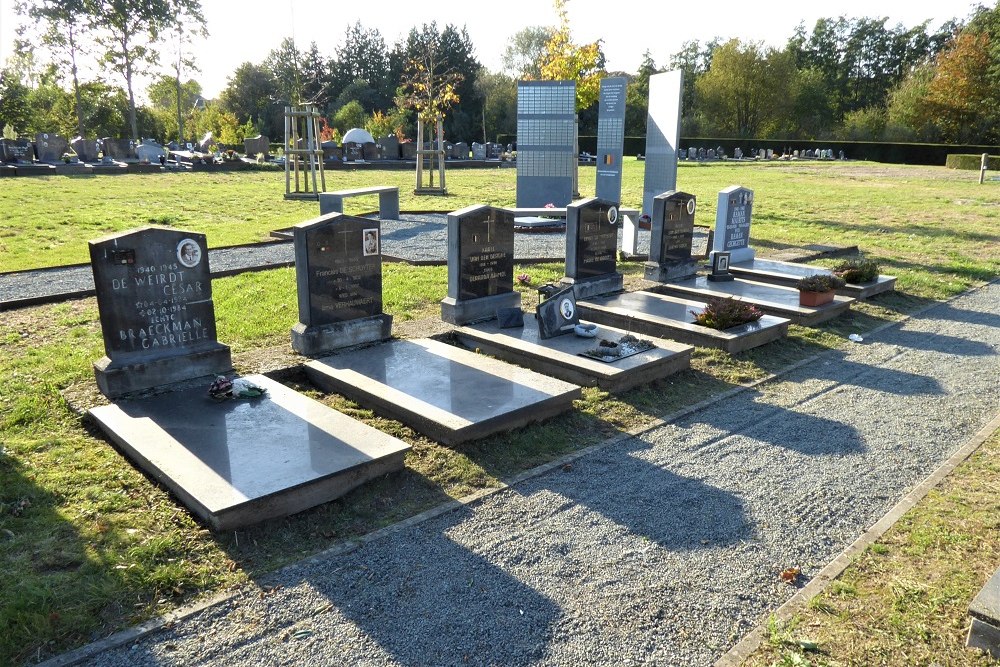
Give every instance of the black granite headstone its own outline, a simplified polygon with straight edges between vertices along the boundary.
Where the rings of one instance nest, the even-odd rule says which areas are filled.
[[[16,163],[29,163],[33,162],[34,156],[34,152],[31,141],[24,139],[0,139],[0,161]]]
[[[577,280],[583,280],[611,274],[616,271],[616,262],[618,235],[618,210],[614,204],[596,198],[592,198],[567,208],[567,277]]]
[[[691,255],[696,201],[694,195],[677,191],[671,191],[655,197],[653,203],[649,260],[646,265],[645,277],[649,280],[660,281],[691,276],[697,272],[697,266]]]
[[[206,240],[203,234],[160,228],[146,228],[137,231],[113,235],[89,243],[90,253],[106,356],[95,365],[99,386],[106,395],[113,396],[195,377],[225,372],[231,368],[229,348],[218,343]]]
[[[378,144],[380,148],[380,155],[381,159],[392,160],[398,160],[400,157],[400,144],[398,138],[394,135],[387,135],[378,140]]]
[[[513,257],[514,239],[513,216],[502,210],[486,208],[475,214],[462,218],[459,228],[459,242],[460,270],[458,299],[482,298],[513,291]]]
[[[379,220],[331,213],[293,227],[294,236],[299,322],[292,330],[292,346],[298,353],[310,355],[344,347],[387,339],[391,334],[391,316],[382,313],[381,233]]]
[[[512,212],[485,206],[471,206],[448,215],[448,296],[442,303],[442,316],[446,321],[462,324],[473,321],[492,318],[499,308],[520,306],[520,295],[513,290],[514,236],[514,216]]]
[[[338,214],[328,214],[317,219],[311,224],[296,226],[294,231],[298,285],[299,317],[303,324],[312,327],[382,314],[382,285],[380,239],[380,221]]]

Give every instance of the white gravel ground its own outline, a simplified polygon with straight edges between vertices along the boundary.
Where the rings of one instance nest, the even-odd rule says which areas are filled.
[[[1000,283],[994,283],[799,369],[775,381],[738,394],[681,419],[583,456],[572,464],[529,479],[475,503],[415,525],[391,531],[350,553],[316,558],[279,571],[222,603],[125,647],[101,653],[85,664],[105,667],[152,665],[708,665],[796,590],[778,579],[781,568],[799,565],[808,580],[997,413],[1000,366]],[[277,585],[277,591],[263,595],[260,587]]]

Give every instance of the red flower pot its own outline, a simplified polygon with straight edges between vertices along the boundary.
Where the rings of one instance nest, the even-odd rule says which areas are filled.
[[[799,302],[801,306],[810,307],[817,307],[833,301],[835,294],[835,290],[831,290],[824,292],[799,291]]]

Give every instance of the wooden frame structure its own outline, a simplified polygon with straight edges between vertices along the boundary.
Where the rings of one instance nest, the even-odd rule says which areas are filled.
[[[285,199],[318,199],[319,193],[325,191],[325,177],[323,163],[323,153],[319,140],[319,120],[321,115],[318,109],[310,105],[298,107],[285,107],[284,115],[285,155],[285,180],[286,186]],[[292,187],[292,176],[294,172],[294,191]]]
[[[436,144],[436,148],[428,149],[423,148],[424,144],[424,126],[423,121],[418,114],[417,125],[416,178],[416,186],[413,194],[422,195],[447,195],[445,176],[445,154],[443,136],[443,119],[439,113],[436,120],[436,140],[432,138],[432,145]],[[423,165],[425,156],[430,156],[429,175],[429,184],[425,186],[423,182]],[[434,163],[435,156],[437,160],[437,168],[439,175],[439,185],[435,187],[433,183]]]

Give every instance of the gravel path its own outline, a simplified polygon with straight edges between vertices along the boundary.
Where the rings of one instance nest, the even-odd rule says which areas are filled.
[[[998,410],[996,377],[1000,374],[1000,284],[995,283],[868,338],[864,343],[822,355],[815,363],[643,434],[604,448],[465,507],[415,525],[393,530],[347,554],[319,556],[266,577],[258,586],[281,586],[270,593],[249,585],[231,599],[124,648],[101,653],[86,665],[143,665],[709,665],[796,590],[778,580],[780,569],[797,564],[809,579],[984,425]]]
[[[403,214],[399,220],[382,220],[383,251],[385,255],[410,261],[447,261],[447,223],[445,214]],[[6,302],[16,302],[27,299],[57,300],[60,295],[76,294],[94,290],[93,276],[89,265],[0,274],[0,310]],[[287,241],[209,250],[209,260],[213,274],[238,272],[294,262],[293,244]],[[515,259],[564,258],[566,239],[564,232],[546,234],[534,233],[519,233],[515,235]],[[638,250],[642,253],[648,253],[650,233],[641,229]],[[705,244],[704,234],[697,233],[695,243]]]

